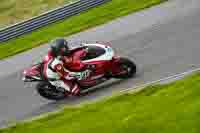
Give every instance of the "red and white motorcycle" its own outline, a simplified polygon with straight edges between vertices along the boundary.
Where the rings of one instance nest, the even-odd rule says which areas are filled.
[[[108,80],[109,79],[114,78],[123,79],[130,78],[134,76],[136,72],[136,67],[135,63],[127,58],[116,56],[113,49],[107,44],[97,43],[93,43],[95,44],[84,44],[84,48],[87,48],[88,51],[87,55],[81,60],[85,63],[94,66],[94,69],[92,69],[92,73],[86,79],[82,78],[83,77],[79,78],[85,80],[76,80],[73,82],[77,82],[80,86],[82,91],[80,92],[82,93],[86,92],[90,88],[95,86]],[[37,82],[39,83],[35,86],[39,94],[44,97],[51,100],[59,100],[63,99],[68,96],[66,92],[63,92],[64,89],[59,88],[50,84],[50,82],[44,78],[43,73],[43,67],[44,61],[42,62],[34,65],[29,68],[24,70],[23,73],[23,81],[26,82]]]

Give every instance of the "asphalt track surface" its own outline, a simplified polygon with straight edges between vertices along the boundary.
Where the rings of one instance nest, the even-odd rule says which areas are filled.
[[[101,86],[95,91],[83,97],[78,98],[74,97],[58,102],[49,101],[39,96],[34,89],[34,85],[30,86],[24,85],[21,79],[21,70],[39,59],[41,55],[45,53],[47,46],[43,46],[0,62],[0,66],[1,70],[0,75],[0,127],[5,126],[10,121],[26,119],[43,113],[53,111],[58,109],[63,105],[73,105],[88,101],[93,101],[103,97],[108,96],[115,92],[151,81],[155,80],[200,67],[200,6],[200,0],[171,0],[168,2],[141,12],[118,19],[107,24],[75,35],[69,38],[73,41],[78,39],[83,40],[106,40],[111,42],[113,47],[118,51],[119,55],[126,56],[135,61],[138,66],[138,72],[135,78],[123,81],[117,80],[113,80]]]

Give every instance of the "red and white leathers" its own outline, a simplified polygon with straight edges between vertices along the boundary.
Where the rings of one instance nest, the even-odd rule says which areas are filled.
[[[64,57],[61,59],[57,58],[53,58],[53,56],[51,56],[51,51],[48,52],[48,60],[46,60],[44,67],[44,74],[45,76],[53,86],[54,84],[55,86],[64,88],[67,92],[69,92],[74,95],[76,95],[80,93],[80,89],[79,85],[75,82],[73,82],[73,79],[76,78],[79,80],[81,80],[88,77],[90,72],[87,70],[85,70],[85,64],[81,62],[81,58],[85,56],[87,52],[85,49],[80,48],[72,52],[68,57]],[[83,75],[85,76],[82,76]]]

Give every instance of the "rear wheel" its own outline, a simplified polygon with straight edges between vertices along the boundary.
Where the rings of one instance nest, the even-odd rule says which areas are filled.
[[[135,63],[127,58],[121,57],[120,60],[117,65],[119,66],[120,72],[120,73],[115,75],[114,78],[119,78],[124,79],[133,77],[136,73],[136,67]]]
[[[36,87],[36,88],[38,92],[41,96],[50,100],[61,100],[65,98],[66,97],[65,92],[57,89],[49,83],[47,82],[39,82]]]

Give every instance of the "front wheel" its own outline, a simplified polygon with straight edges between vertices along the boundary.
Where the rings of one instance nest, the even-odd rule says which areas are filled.
[[[127,58],[122,57],[118,60],[120,61],[117,63],[118,68],[119,66],[120,72],[118,74],[114,75],[114,78],[119,78],[124,79],[133,77],[136,73],[136,66],[134,62]]]
[[[56,88],[49,83],[47,82],[39,82],[36,87],[36,88],[38,92],[41,96],[50,100],[61,100],[65,98],[66,96],[64,92],[62,91],[57,90]]]

